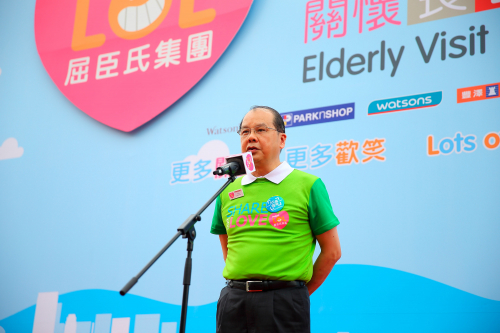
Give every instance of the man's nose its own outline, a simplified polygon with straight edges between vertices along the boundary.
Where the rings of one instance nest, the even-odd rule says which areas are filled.
[[[250,133],[247,138],[249,142],[253,142],[257,141],[257,135],[255,130],[254,129],[250,129]]]

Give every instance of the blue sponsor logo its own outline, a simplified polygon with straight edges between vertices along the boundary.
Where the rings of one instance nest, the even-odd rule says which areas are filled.
[[[499,95],[499,86],[497,83],[496,85],[492,85],[486,86],[486,96],[487,98],[494,97],[498,97]]]
[[[285,127],[309,125],[319,123],[343,120],[350,119],[354,119],[355,113],[355,103],[346,103],[348,104],[343,104],[312,109],[297,111],[281,114],[285,123]]]
[[[406,96],[375,101],[371,102],[368,108],[368,115],[378,114],[382,113],[402,111],[419,108],[429,107],[436,106],[442,101],[442,91],[434,92],[415,95]]]

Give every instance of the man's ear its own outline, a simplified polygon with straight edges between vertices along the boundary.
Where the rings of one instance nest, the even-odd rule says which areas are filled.
[[[283,149],[285,146],[287,135],[284,133],[280,133],[280,149]]]

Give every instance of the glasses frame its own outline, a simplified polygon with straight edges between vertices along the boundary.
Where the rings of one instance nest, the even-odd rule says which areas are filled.
[[[242,128],[240,128],[237,132],[237,133],[240,137],[241,138],[245,138],[252,134],[252,130],[253,130],[257,136],[262,134],[257,133],[256,129],[259,128],[264,128],[277,131],[279,133],[283,133],[278,130],[274,128],[272,128],[265,126],[260,126],[256,127],[250,128],[245,127],[245,129],[250,129],[250,133],[248,135],[244,136],[241,134]],[[267,131],[266,132],[267,134]]]

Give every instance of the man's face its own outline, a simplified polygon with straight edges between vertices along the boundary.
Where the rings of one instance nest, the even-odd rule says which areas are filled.
[[[277,132],[276,130],[269,130],[265,133],[258,135],[253,129],[248,137],[241,137],[241,152],[252,152],[254,161],[258,164],[264,161],[274,161],[275,159],[279,159],[280,150],[284,148],[286,139],[286,134]],[[261,109],[257,109],[249,112],[244,118],[241,127],[244,128],[254,128],[261,126],[272,128],[274,128],[273,121],[273,114],[267,111]]]

